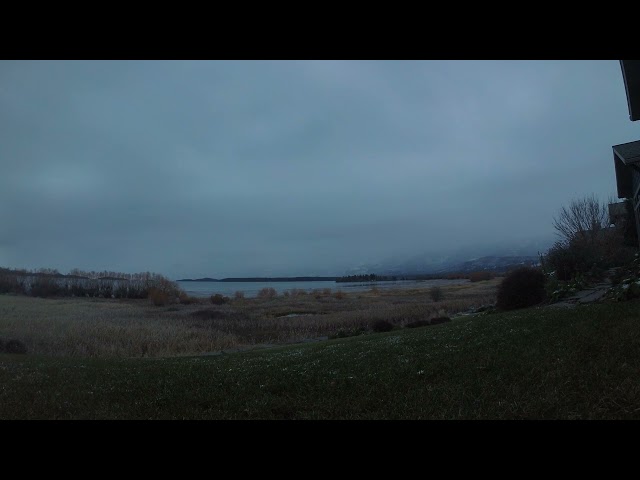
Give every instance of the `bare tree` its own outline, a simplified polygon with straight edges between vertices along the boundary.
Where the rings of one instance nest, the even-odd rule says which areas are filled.
[[[608,203],[600,201],[593,195],[580,198],[572,201],[568,207],[563,207],[553,221],[553,225],[557,233],[564,241],[569,242],[576,240],[592,240],[596,238],[599,232],[609,226]]]

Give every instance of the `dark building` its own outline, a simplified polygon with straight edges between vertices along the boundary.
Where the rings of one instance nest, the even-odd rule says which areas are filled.
[[[627,216],[626,206],[626,202],[610,203],[608,207],[609,219],[609,224],[618,227],[623,228],[626,226]]]
[[[640,242],[640,141],[636,141],[613,146],[613,151],[618,197],[631,200],[635,217],[636,228]],[[620,60],[621,67],[628,107],[630,121],[640,120],[640,60]]]
[[[636,226],[640,239],[640,153],[640,141],[636,141],[619,145],[613,146],[613,153],[616,177],[618,197],[631,199],[635,216]]]

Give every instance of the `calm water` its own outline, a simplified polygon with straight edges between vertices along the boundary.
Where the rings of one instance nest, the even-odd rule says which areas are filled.
[[[188,295],[199,297],[207,297],[217,293],[232,297],[236,291],[243,291],[246,298],[255,297],[262,288],[274,288],[279,294],[292,289],[303,289],[310,293],[316,289],[330,288],[333,293],[339,290],[346,293],[350,292],[369,291],[374,285],[379,289],[426,288],[437,285],[443,286],[467,283],[466,279],[450,280],[438,279],[434,280],[405,281],[337,283],[333,281],[279,282],[177,282]]]

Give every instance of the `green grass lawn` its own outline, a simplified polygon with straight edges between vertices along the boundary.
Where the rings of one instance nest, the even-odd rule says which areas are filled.
[[[633,419],[640,418],[640,301],[580,306],[572,310],[532,309],[475,317],[462,317],[445,324],[264,350],[214,356],[172,358],[88,359],[0,354],[0,419]]]

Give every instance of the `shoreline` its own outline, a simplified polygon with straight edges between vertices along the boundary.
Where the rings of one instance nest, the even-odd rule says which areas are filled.
[[[18,340],[26,346],[27,354],[61,357],[82,357],[105,358],[197,356],[214,352],[231,352],[257,348],[266,345],[279,346],[325,339],[331,336],[350,336],[370,331],[375,323],[383,321],[400,328],[415,322],[428,322],[433,318],[456,315],[494,302],[499,279],[486,281],[443,286],[441,299],[433,301],[428,287],[400,289],[382,289],[343,293],[316,292],[270,298],[233,298],[221,305],[215,305],[205,298],[199,298],[193,303],[156,306],[148,299],[111,299],[76,297],[42,298],[5,294],[0,294],[0,338]]]

